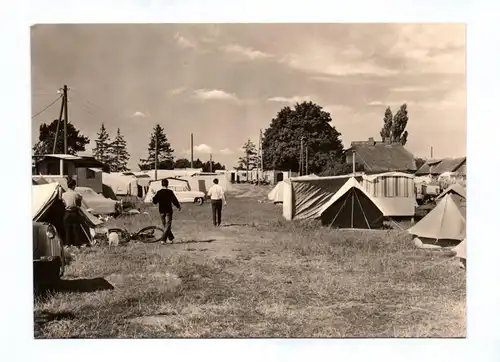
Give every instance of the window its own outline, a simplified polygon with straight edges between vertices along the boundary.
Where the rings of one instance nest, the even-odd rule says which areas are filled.
[[[86,179],[95,179],[95,171],[92,170],[88,168],[86,168]]]

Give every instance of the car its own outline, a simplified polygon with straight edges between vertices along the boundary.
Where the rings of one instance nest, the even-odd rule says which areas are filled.
[[[117,215],[120,211],[120,204],[118,201],[106,198],[103,195],[99,194],[92,189],[88,187],[76,187],[75,190],[82,195],[83,201],[91,214],[98,215]]]
[[[191,190],[188,185],[169,185],[168,188],[172,190],[180,203],[195,203],[201,205],[203,204],[206,196],[204,192]]]
[[[48,289],[56,287],[64,273],[65,266],[64,249],[62,240],[56,228],[51,223],[45,222],[33,222],[33,273],[35,290]]]

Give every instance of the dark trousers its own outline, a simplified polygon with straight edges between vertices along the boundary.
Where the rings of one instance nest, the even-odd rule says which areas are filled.
[[[211,201],[212,207],[212,212],[213,222],[214,226],[220,226],[221,222],[222,201],[223,200],[213,200]]]
[[[65,236],[65,245],[80,245],[79,241],[80,229],[80,219],[78,211],[65,211],[63,220]]]
[[[175,238],[171,230],[173,214],[171,213],[161,213],[160,215],[163,227],[164,227],[164,232],[162,236],[162,241],[166,241],[167,239],[171,241]]]

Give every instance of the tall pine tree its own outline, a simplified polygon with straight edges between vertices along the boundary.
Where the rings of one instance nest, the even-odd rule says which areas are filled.
[[[174,169],[174,160],[172,155],[174,151],[171,147],[164,130],[158,123],[154,128],[152,133],[150,137],[150,141],[148,147],[148,157],[145,159],[140,159],[139,168],[142,170],[150,170],[154,169],[155,163],[155,150],[156,142],[157,140],[158,158],[158,169]]]
[[[127,143],[120,131],[118,127],[116,136],[114,140],[111,144],[111,153],[110,168],[111,172],[122,172],[129,171],[129,168],[127,167],[130,156],[127,150]]]
[[[393,115],[391,110],[390,107],[387,107],[384,117],[384,125],[380,132],[381,138],[383,142],[388,141],[392,142],[391,138],[392,134],[393,122]]]
[[[103,123],[98,133],[97,132],[97,137],[95,141],[96,147],[92,149],[93,156],[95,159],[107,165],[109,165],[111,161],[111,143],[109,135]]]

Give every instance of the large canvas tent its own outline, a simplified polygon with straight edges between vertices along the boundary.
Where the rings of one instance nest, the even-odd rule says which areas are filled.
[[[335,176],[327,177],[303,176],[301,177],[291,178],[283,181],[283,217],[287,220],[315,219],[320,217],[323,208],[351,176]],[[361,176],[356,176],[357,181],[361,180]]]
[[[323,207],[320,213],[320,217],[323,225],[333,226],[341,228],[372,229],[381,227],[384,219],[383,211],[354,178],[350,178],[344,184],[335,194]]]
[[[48,222],[54,225],[63,239],[65,238],[63,225],[64,205],[61,199],[61,196],[64,191],[63,187],[58,183],[50,183],[42,185],[32,185],[32,220],[39,222]],[[93,230],[102,223],[99,219],[90,214],[83,205],[80,209],[81,230],[82,232],[81,239],[91,243],[93,236]]]
[[[363,175],[362,185],[365,190],[384,210],[384,216],[391,217],[413,217],[415,214],[416,200],[414,176],[410,174],[401,172],[387,172],[382,174]]]
[[[426,246],[423,244],[442,246],[456,245],[466,237],[466,223],[464,211],[451,194],[447,194],[439,201],[436,207],[416,224],[407,231],[416,237],[415,243],[422,248]]]

